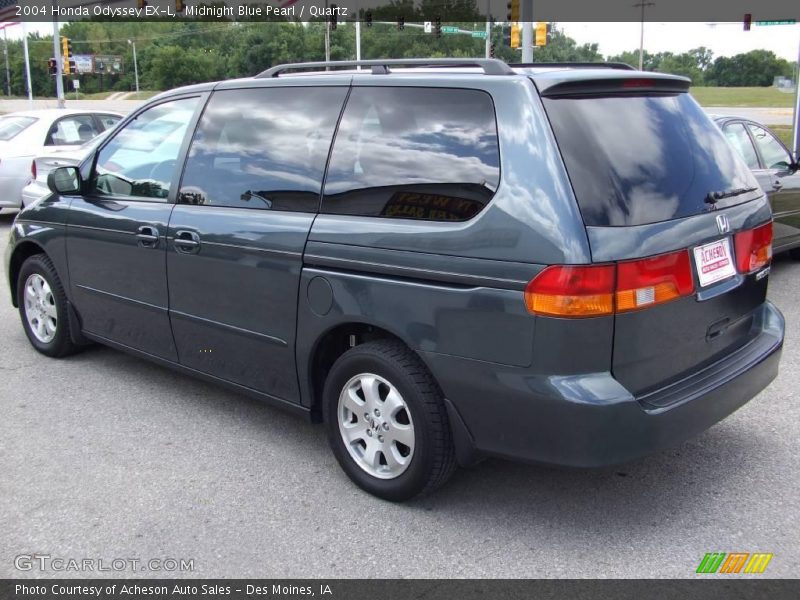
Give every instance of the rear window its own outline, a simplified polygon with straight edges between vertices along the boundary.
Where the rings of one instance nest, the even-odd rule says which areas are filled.
[[[7,141],[12,139],[21,132],[37,120],[37,119],[33,117],[14,116],[0,117],[0,140]]]
[[[720,131],[687,93],[676,94],[629,96],[544,98],[543,102],[550,120],[586,225],[595,226],[629,226],[646,224],[695,215],[711,209],[705,200],[709,193],[758,188],[757,183],[742,160],[728,144]],[[753,194],[744,193],[717,201],[717,208],[733,205],[751,199]]]
[[[322,210],[326,213],[436,221],[464,221],[478,214],[491,199],[498,185],[500,171],[498,142],[493,103],[489,94],[478,90],[431,88],[356,88],[352,90],[334,143],[325,186]]]

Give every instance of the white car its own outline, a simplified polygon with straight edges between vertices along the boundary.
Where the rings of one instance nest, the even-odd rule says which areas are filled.
[[[122,119],[122,115],[111,111],[51,109],[18,112],[0,116],[0,208],[19,208],[21,204],[21,192],[28,182],[35,177],[32,171],[33,159],[56,150],[76,149],[107,129],[111,128]]]
[[[31,170],[29,182],[21,191],[21,207],[26,207],[51,194],[47,181],[49,172],[58,167],[79,165],[108,134],[114,130],[112,126],[91,140],[77,147],[72,146],[56,148],[44,156],[37,156],[31,163]]]

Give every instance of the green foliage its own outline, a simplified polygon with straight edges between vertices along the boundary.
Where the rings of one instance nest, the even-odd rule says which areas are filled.
[[[134,90],[133,46],[129,40],[136,44],[141,89],[165,89],[203,81],[250,76],[278,63],[324,60],[324,22],[208,22],[185,19],[173,22],[141,21],[130,22],[82,21],[66,23],[60,32],[71,39],[75,54],[117,55],[122,57],[123,71],[113,75],[80,75],[82,94]],[[461,57],[483,57],[485,40],[464,34],[445,34],[438,38],[411,24],[433,19],[443,0],[423,0],[417,4],[410,0],[392,0],[389,5],[373,9],[373,27],[362,25],[362,58]],[[766,51],[755,51],[729,58],[713,58],[711,51],[702,47],[682,54],[662,53],[644,55],[644,69],[686,75],[697,85],[771,85],[774,75],[792,75],[792,65]],[[578,44],[554,24],[547,46],[534,48],[534,62],[603,61],[596,44]],[[30,34],[29,39],[34,95],[54,95],[53,78],[47,74],[47,61],[52,55],[52,38]],[[330,35],[330,53],[333,60],[355,59],[355,28],[353,23],[341,23]],[[466,31],[485,31],[485,23],[480,21],[475,0],[446,0],[449,15],[459,15],[462,21],[443,25],[455,25]],[[21,41],[9,42],[12,95],[25,95],[24,67]],[[497,23],[490,32],[496,57],[509,62],[520,62],[521,52],[503,45],[503,27]],[[638,66],[638,51],[630,51],[608,59]],[[399,12],[406,16],[406,29],[399,30],[395,22]]]

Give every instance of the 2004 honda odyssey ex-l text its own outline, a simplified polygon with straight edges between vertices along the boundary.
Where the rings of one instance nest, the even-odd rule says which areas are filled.
[[[49,174],[52,195],[19,213],[5,258],[13,297],[32,346],[47,356],[64,357],[90,342],[107,344],[279,405],[325,423],[333,451],[346,474],[366,491],[391,500],[405,500],[440,486],[456,467],[489,455],[584,468],[628,461],[698,434],[746,403],[776,377],[784,332],[783,317],[766,298],[771,256],[772,223],[769,204],[751,173],[690,95],[686,78],[634,71],[621,65],[513,67],[494,60],[434,60],[340,63],[326,72],[317,64],[276,66],[253,78],[196,85],[161,94],[131,115],[77,168],[65,166]]]

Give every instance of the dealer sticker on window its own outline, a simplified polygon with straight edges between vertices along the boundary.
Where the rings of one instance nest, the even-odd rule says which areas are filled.
[[[694,257],[700,286],[704,287],[735,275],[736,271],[731,252],[729,238],[725,238],[699,247],[694,248]]]

